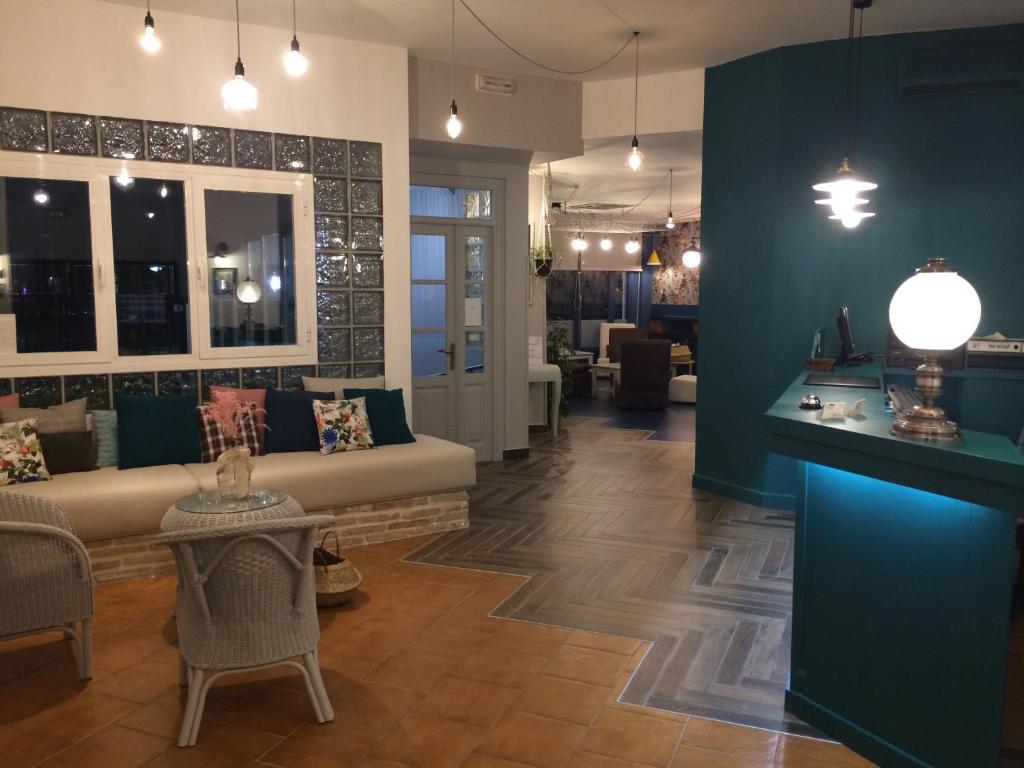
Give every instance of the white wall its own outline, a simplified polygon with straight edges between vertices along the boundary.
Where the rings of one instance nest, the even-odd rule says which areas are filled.
[[[409,291],[409,212],[408,55],[406,49],[303,33],[302,47],[312,63],[305,77],[294,81],[283,73],[280,57],[290,41],[290,30],[242,25],[242,51],[248,77],[260,90],[260,109],[246,118],[233,117],[222,109],[218,89],[232,73],[235,56],[235,24],[220,20],[158,11],[154,18],[164,46],[157,56],[147,56],[137,45],[144,12],[137,7],[87,0],[0,0],[0,104],[103,115],[131,117],[381,142],[383,149],[386,371],[389,387],[409,386],[411,378]]]
[[[643,76],[639,77],[637,129],[640,135],[684,131],[699,131],[703,129],[704,70],[698,69]],[[584,139],[633,135],[634,78],[629,78],[587,82],[583,84],[582,135]]]
[[[580,82],[515,74],[517,88],[513,95],[502,95],[475,90],[476,72],[489,73],[483,68],[457,65],[456,70],[456,100],[464,128],[459,144],[496,148],[526,150],[551,160],[580,155],[583,151],[581,132],[582,88]],[[416,139],[451,142],[445,130],[451,99],[450,65],[445,62],[413,58],[410,62],[410,135]]]

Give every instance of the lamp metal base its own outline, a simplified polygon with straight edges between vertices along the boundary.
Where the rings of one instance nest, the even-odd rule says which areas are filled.
[[[912,439],[940,442],[952,442],[961,440],[962,436],[957,423],[947,419],[944,409],[936,406],[914,406],[899,417],[895,419],[890,429],[891,434]]]

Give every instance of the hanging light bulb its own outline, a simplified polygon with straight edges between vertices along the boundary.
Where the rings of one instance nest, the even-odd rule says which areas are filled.
[[[613,243],[611,239],[606,235],[599,241],[600,248],[604,251],[609,251],[613,247]]]
[[[670,182],[669,199],[668,214],[666,222],[666,229],[670,230],[675,228],[674,218],[672,212],[673,190],[673,169],[669,169],[669,184]]]
[[[458,116],[458,109],[455,101],[453,99],[450,109],[450,116],[446,124],[446,130],[450,138],[454,139],[458,138],[462,131],[462,124]]]
[[[583,231],[578,231],[576,235],[570,243],[573,250],[580,252],[587,250],[588,244],[582,232]]]
[[[161,198],[165,198],[169,195],[169,190],[166,184],[161,184],[159,191],[159,195]]]
[[[260,300],[262,296],[262,287],[248,276],[236,286],[236,297],[242,304],[252,304]]]
[[[46,205],[50,199],[49,193],[44,188],[38,188],[33,194],[33,199],[36,204],[40,206]]]
[[[641,245],[636,236],[631,236],[630,240],[626,243],[625,249],[628,254],[635,254],[641,250]]]
[[[118,175],[113,180],[121,189],[128,190],[134,187],[135,182],[134,178],[129,175],[126,168],[122,168]]]
[[[258,105],[258,93],[256,87],[245,78],[245,69],[240,54],[240,21],[238,0],[236,0],[236,31],[237,57],[234,69],[234,77],[225,82],[221,89],[221,96],[224,109],[234,115],[243,116],[255,110]]]
[[[831,180],[814,185],[813,190],[828,193],[828,198],[816,200],[816,204],[829,206],[832,213],[830,219],[839,221],[848,229],[856,228],[863,219],[872,217],[876,214],[857,208],[870,200],[860,197],[860,193],[876,189],[879,185],[855,176],[849,162],[856,118],[855,110],[857,101],[854,95],[859,92],[859,70],[860,42],[863,31],[863,9],[871,4],[865,0],[851,0],[847,47],[847,90],[844,110],[845,136],[845,153],[842,163]],[[857,68],[854,67],[855,27],[855,13],[860,10],[860,27],[856,38]]]
[[[147,12],[144,21],[144,29],[142,34],[139,39],[139,44],[142,49],[150,54],[154,54],[160,50],[162,46],[161,41],[155,31],[155,27],[154,20],[150,12],[150,5],[147,1]]]
[[[644,157],[643,153],[639,150],[639,144],[637,136],[638,112],[638,87],[639,65],[639,32],[634,31],[635,49],[634,105],[634,133],[631,144],[631,148],[626,160],[627,167],[632,171],[637,172],[641,170],[643,163]]]
[[[452,0],[451,5],[450,72],[452,101],[450,107],[450,115],[446,125],[446,129],[447,133],[452,140],[457,139],[461,134],[463,127],[462,123],[458,116],[458,109],[455,98],[455,0]]]
[[[296,12],[296,0],[293,0],[293,38],[290,45],[290,50],[286,52],[283,58],[284,67],[287,74],[292,77],[300,77],[308,70],[308,61],[305,56],[301,53],[299,43],[297,39]]]

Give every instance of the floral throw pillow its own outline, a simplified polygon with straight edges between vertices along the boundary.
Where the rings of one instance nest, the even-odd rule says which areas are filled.
[[[36,428],[36,418],[30,418],[22,421],[0,424],[0,486],[46,480],[50,480],[50,474],[47,469],[42,452]]]
[[[368,418],[364,396],[347,400],[314,400],[312,401],[322,455],[326,455],[339,451],[346,451],[373,448],[374,444]]]

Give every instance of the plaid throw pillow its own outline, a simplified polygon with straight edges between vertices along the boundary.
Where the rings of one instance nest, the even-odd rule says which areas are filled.
[[[204,416],[200,410],[199,415],[199,427],[202,455],[201,462],[206,463],[215,462],[221,453],[231,447],[217,423],[210,418]],[[257,422],[256,405],[252,403],[238,403],[244,409],[239,419],[239,445],[249,448],[251,456],[256,456],[260,454]]]

